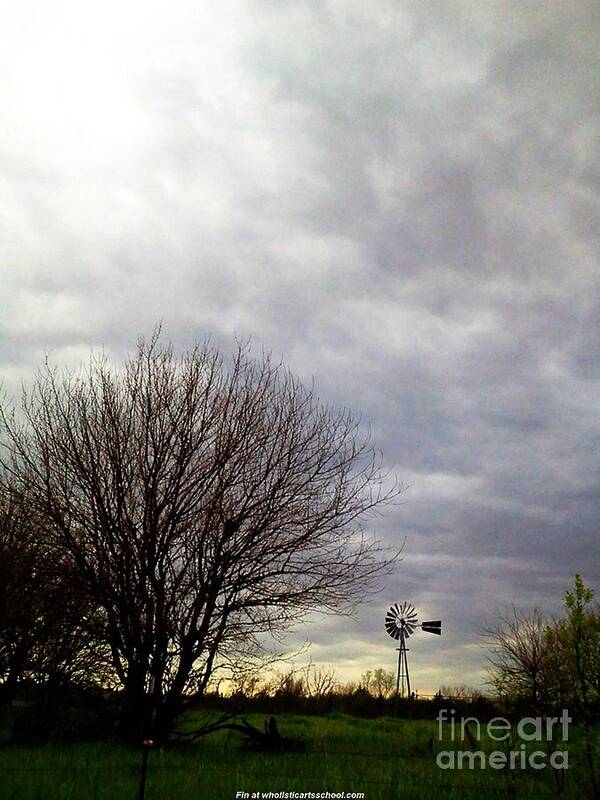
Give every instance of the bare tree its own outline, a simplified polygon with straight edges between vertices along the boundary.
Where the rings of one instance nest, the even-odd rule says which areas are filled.
[[[305,693],[307,697],[314,698],[318,701],[322,701],[326,696],[333,693],[337,687],[337,678],[334,668],[330,666],[318,666],[310,661],[303,670],[303,677]]]
[[[281,672],[277,671],[269,683],[268,688],[268,693],[275,697],[283,697],[302,698],[306,697],[306,688],[301,668],[291,666],[285,671]]]
[[[229,680],[229,687],[231,695],[238,695],[246,698],[250,698],[258,696],[262,693],[266,693],[266,686],[262,680],[260,674],[253,671],[235,673]]]
[[[374,670],[372,677],[371,690],[377,697],[381,699],[390,697],[394,693],[396,682],[396,675],[391,671],[386,670],[383,668],[378,668]]]
[[[44,517],[50,547],[60,556],[67,553],[87,590],[104,612],[114,669],[123,687],[122,735],[135,741],[144,735],[167,736],[192,695],[202,694],[218,665],[247,651],[256,652],[266,634],[279,634],[312,610],[350,611],[388,569],[395,558],[361,531],[365,516],[397,496],[397,487],[387,488],[379,457],[351,414],[324,407],[313,392],[267,355],[255,360],[240,346],[229,367],[210,344],[199,345],[179,358],[154,335],[118,371],[104,358],[93,358],[87,370],[77,373],[60,372],[46,365],[39,373],[31,394],[24,394],[19,419],[4,406],[0,411],[3,435],[2,462],[21,501]]]
[[[373,674],[372,670],[369,670],[364,673],[361,676],[359,684],[359,688],[363,690],[369,694],[371,694],[373,690]]]
[[[549,702],[551,693],[550,657],[549,642],[547,633],[548,627],[539,610],[535,608],[530,614],[513,607],[499,614],[497,622],[488,626],[484,633],[488,641],[489,653],[488,657],[490,682],[501,697],[525,701],[537,710],[544,710]]]
[[[477,700],[484,698],[485,694],[483,690],[476,687],[469,686],[464,684],[458,684],[456,685],[443,685],[438,689],[437,696],[446,699],[470,701]]]
[[[355,693],[358,687],[357,682],[348,682],[337,685],[336,690],[338,696],[346,698],[347,697],[352,697]]]
[[[381,668],[377,668],[374,670],[369,670],[362,674],[359,686],[370,695],[382,699],[391,696],[395,688],[396,682],[396,677],[394,673]]]

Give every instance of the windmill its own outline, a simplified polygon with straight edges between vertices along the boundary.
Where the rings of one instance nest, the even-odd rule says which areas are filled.
[[[398,670],[396,688],[396,714],[398,709],[398,697],[411,697],[410,681],[407,656],[406,640],[417,628],[436,635],[441,635],[441,620],[426,621],[418,623],[416,608],[405,601],[402,605],[395,604],[390,607],[385,618],[385,627],[389,635],[400,642],[398,662]]]

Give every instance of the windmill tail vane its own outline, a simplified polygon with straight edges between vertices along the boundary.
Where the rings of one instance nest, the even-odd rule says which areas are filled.
[[[429,621],[421,623],[421,629],[427,632],[439,635],[441,635],[441,620],[434,621]]]
[[[405,601],[402,605],[395,604],[390,607],[385,618],[385,627],[388,634],[400,642],[398,664],[398,671],[396,689],[396,716],[398,712],[398,699],[400,695],[404,697],[406,688],[409,699],[411,695],[406,642],[418,627],[423,631],[437,635],[441,635],[442,620],[430,620],[419,623],[416,608]]]

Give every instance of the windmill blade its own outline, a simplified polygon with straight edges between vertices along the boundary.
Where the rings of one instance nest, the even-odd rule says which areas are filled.
[[[392,638],[397,639],[400,637],[400,630],[397,623],[397,615],[393,611],[393,606],[386,616],[385,625],[386,630]]]

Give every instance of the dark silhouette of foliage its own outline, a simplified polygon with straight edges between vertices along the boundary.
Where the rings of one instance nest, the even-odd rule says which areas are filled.
[[[32,508],[18,501],[7,484],[0,485],[0,606],[0,697],[4,706],[11,701],[18,683],[24,679],[33,680],[44,688],[37,698],[39,705],[50,706],[61,686],[93,684],[98,681],[108,682],[110,668],[101,615],[95,603],[82,591],[78,577],[67,557],[58,558],[49,550],[43,521]]]
[[[158,333],[118,370],[102,358],[93,360],[85,373],[61,373],[45,365],[30,394],[24,396],[19,421],[4,406],[0,411],[4,441],[3,468],[10,477],[14,497],[43,521],[45,546],[50,558],[71,567],[84,597],[99,609],[114,674],[122,687],[122,734],[131,741],[166,738],[185,708],[205,691],[215,672],[259,653],[265,635],[284,631],[312,610],[349,611],[389,568],[393,560],[360,530],[364,518],[397,496],[397,487],[386,488],[378,457],[350,414],[322,406],[313,392],[268,356],[253,360],[242,346],[228,367],[217,350],[206,343],[177,358],[170,347],[161,347]]]

